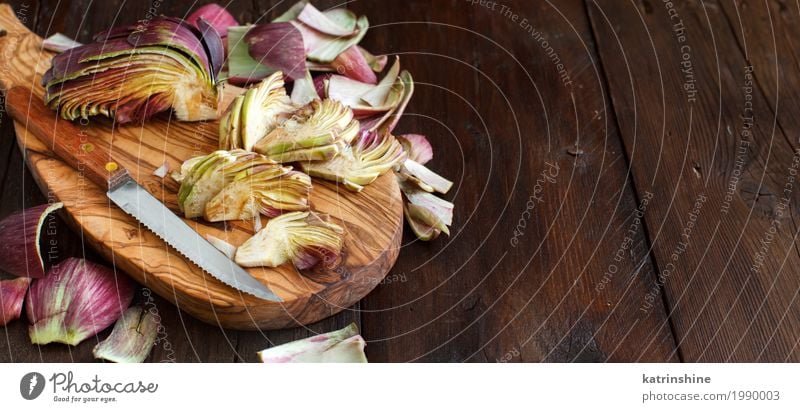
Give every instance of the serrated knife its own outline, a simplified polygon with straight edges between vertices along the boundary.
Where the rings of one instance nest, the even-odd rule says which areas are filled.
[[[211,244],[135,181],[124,168],[113,160],[107,143],[97,140],[67,120],[60,121],[55,113],[46,106],[40,98],[24,87],[14,87],[6,92],[6,110],[17,121],[25,125],[28,132],[49,146],[57,156],[73,167],[83,172],[84,176],[100,186],[108,188],[107,195],[112,202],[141,223],[172,247],[207,273],[229,286],[262,299],[273,301],[282,301],[279,297]]]

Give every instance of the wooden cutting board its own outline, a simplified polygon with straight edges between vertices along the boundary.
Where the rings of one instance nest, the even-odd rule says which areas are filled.
[[[285,301],[280,303],[265,301],[239,293],[206,274],[122,211],[109,203],[103,190],[82,177],[79,172],[54,157],[48,147],[27,132],[25,124],[16,122],[17,139],[31,171],[39,186],[51,199],[64,202],[68,220],[90,245],[127,274],[190,314],[206,322],[234,329],[277,329],[311,323],[330,316],[350,306],[365,296],[382,280],[397,259],[402,233],[402,205],[400,192],[394,177],[389,172],[357,194],[331,183],[315,179],[311,197],[312,208],[331,215],[346,231],[341,263],[334,269],[314,269],[300,273],[289,264],[273,269],[251,269],[250,273],[269,287]],[[97,118],[79,124],[81,131],[110,143],[116,160],[124,166],[139,183],[173,210],[177,212],[176,193],[179,185],[170,178],[159,178],[152,173],[165,162],[175,171],[185,159],[216,150],[218,122],[181,123],[162,115],[141,125],[114,126],[106,119]],[[49,67],[53,54],[42,50],[42,39],[29,31],[18,21],[10,5],[2,4],[0,8],[0,28],[6,32],[0,39],[0,85],[5,91],[14,86],[26,86],[40,97],[44,94],[39,78]],[[253,223],[229,222],[227,226],[187,220],[201,234],[210,234],[238,246],[253,234]],[[239,93],[240,89],[226,88],[226,103]]]

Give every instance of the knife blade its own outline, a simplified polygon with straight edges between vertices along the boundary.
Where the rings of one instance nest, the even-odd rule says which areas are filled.
[[[225,284],[235,289],[265,300],[281,302],[279,297],[220,251],[131,178],[127,171],[112,159],[108,143],[96,139],[66,120],[59,122],[55,113],[43,104],[43,100],[24,87],[14,87],[6,92],[6,109],[14,119],[26,125],[28,131],[51,148],[63,160],[78,170],[95,183],[108,189],[107,196],[115,204],[142,224],[177,251],[204,271]]]
[[[114,203],[124,211],[135,218],[151,231],[196,265],[222,282],[234,288],[265,300],[280,301],[281,299],[196,232],[177,216],[131,178],[127,177],[118,183],[116,187],[110,188],[107,195]]]

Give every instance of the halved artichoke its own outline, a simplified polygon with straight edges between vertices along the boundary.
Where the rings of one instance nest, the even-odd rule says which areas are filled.
[[[310,212],[293,212],[271,219],[266,226],[238,248],[235,257],[235,262],[244,267],[276,267],[290,261],[299,269],[303,270],[312,267],[320,262],[335,262],[341,251],[343,229],[337,225],[327,221],[320,216]]]
[[[286,163],[300,161],[316,161],[330,159],[339,152],[340,143],[350,144],[359,133],[359,122],[355,120],[352,110],[337,101],[327,99],[313,101],[307,106],[296,112],[293,117],[274,129],[254,146],[254,150],[278,162]]]
[[[235,179],[238,173],[254,167],[275,166],[275,163],[260,155],[240,150],[227,151],[219,150],[201,158],[195,158],[187,160],[192,166],[190,170],[183,175],[181,181],[181,186],[178,193],[178,205],[188,219],[203,216],[206,203],[224,188],[226,184]]]
[[[45,102],[65,119],[71,120],[98,115],[110,116],[120,123],[139,121],[172,108],[177,118],[183,121],[216,119],[221,95],[218,76],[224,59],[224,48],[219,33],[203,19],[197,20],[197,28],[178,18],[159,17],[146,22],[126,27],[115,28],[95,36],[93,43],[70,49],[55,56],[51,67],[43,77],[42,82],[46,89]]]
[[[255,144],[274,128],[290,116],[296,109],[286,92],[282,72],[276,72],[264,80],[258,85],[249,89],[242,95],[237,97],[223,117],[220,123],[220,136],[219,143],[220,149],[228,150],[240,148],[250,152]]]
[[[340,154],[328,160],[319,162],[307,162],[301,163],[301,168],[309,175],[341,183],[350,190],[358,192],[397,164],[405,160],[406,155],[400,143],[390,133],[380,134],[373,132],[362,132],[354,145],[341,145],[342,149]]]
[[[204,218],[210,222],[215,222],[233,220],[249,220],[260,214],[270,217],[275,217],[285,212],[304,211],[309,209],[308,199],[311,188],[311,180],[309,176],[303,173],[294,171],[289,167],[274,165],[261,170],[253,169],[238,175],[206,204]]]

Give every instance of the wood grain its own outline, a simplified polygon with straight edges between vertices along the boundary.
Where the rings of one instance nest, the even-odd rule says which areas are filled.
[[[363,44],[374,53],[399,53],[418,83],[414,99],[398,131],[427,133],[435,149],[431,168],[458,182],[448,198],[457,203],[453,236],[424,244],[404,234],[400,260],[378,287],[360,303],[312,326],[276,331],[232,331],[198,321],[153,293],[151,304],[157,308],[166,331],[149,361],[255,361],[255,350],[355,323],[360,324],[370,361],[477,361],[796,360],[800,352],[798,317],[800,310],[796,269],[797,198],[791,198],[791,219],[781,220],[780,236],[771,244],[765,273],[749,279],[747,273],[767,229],[800,136],[798,56],[800,12],[790,1],[672,1],[688,30],[694,74],[702,91],[693,106],[685,102],[680,46],[663,2],[653,0],[611,1],[502,0],[512,16],[454,0],[389,2],[378,0],[356,0],[347,6],[369,15],[371,26]],[[95,32],[148,17],[150,6],[167,15],[185,15],[201,1],[66,0],[47,2],[11,0],[17,12],[27,18],[26,26],[40,35],[61,32],[85,42]],[[44,201],[14,144],[10,122],[3,123],[0,153],[3,192],[0,215]],[[51,345],[31,349],[24,322],[14,322],[0,339],[0,361],[91,361],[92,340],[74,349]],[[754,69],[756,126],[728,215],[718,212],[735,169],[744,98],[744,67],[750,63]],[[557,184],[549,186],[515,249],[508,246],[545,161],[556,161],[563,167]],[[686,252],[662,286],[658,281],[675,249],[695,199],[701,192],[709,196]],[[647,192],[656,192],[623,264],[606,285],[605,274],[632,221],[632,213]],[[267,20],[281,13],[288,3],[269,0],[233,0],[227,7],[243,22]],[[568,70],[574,86],[566,90],[541,40],[546,40]],[[658,291],[650,313],[643,317],[638,311],[653,290]],[[342,5],[340,0],[313,1],[321,8]],[[523,18],[541,38],[525,32]]]
[[[503,2],[518,17],[516,22],[500,12],[456,0],[437,2],[397,2],[390,8],[376,7],[374,2],[356,2],[350,7],[369,16],[372,26],[365,42],[366,48],[400,54],[405,67],[413,73],[418,88],[400,132],[425,132],[433,142],[434,156],[430,167],[458,181],[452,195],[458,210],[450,238],[425,244],[406,237],[401,258],[387,280],[362,302],[364,331],[379,352],[370,360],[517,362],[627,361],[640,357],[654,362],[678,360],[663,305],[647,313],[639,313],[643,295],[655,279],[642,226],[635,231],[620,263],[614,260],[640,201],[626,176],[626,162],[604,88],[583,6],[580,1],[538,2],[525,1]],[[566,84],[547,51],[519,24],[524,20],[544,36],[570,75],[571,84]],[[549,164],[560,166],[554,183],[541,183]],[[658,329],[657,343],[645,349],[638,343]],[[604,283],[604,277],[612,264],[617,272]]]
[[[50,158],[50,149],[18,123],[17,130],[19,143],[28,149],[28,162],[39,185],[65,203],[72,222],[82,230],[86,240],[119,267],[163,297],[173,300],[179,308],[206,322],[237,329],[275,329],[310,323],[337,313],[360,299],[380,281],[396,260],[402,228],[402,207],[398,188],[392,174],[385,175],[360,194],[351,193],[333,184],[317,181],[311,199],[312,208],[332,215],[346,230],[345,245],[341,266],[330,270],[313,270],[302,274],[290,267],[251,270],[252,274],[285,300],[280,305],[240,294],[207,276],[122,212],[109,206],[102,190],[83,179],[81,175],[61,162]],[[187,158],[215,149],[217,124],[212,122],[187,124],[174,122],[164,115],[153,121],[134,126],[114,126],[108,120],[94,119],[81,131],[113,148],[114,158],[145,188],[176,210],[176,183],[153,176],[152,172],[166,161],[174,170]],[[0,48],[14,57],[12,74],[4,74],[0,79],[5,89],[15,85],[37,83],[43,69],[42,61],[49,61],[50,53],[39,53],[40,39],[14,24],[11,9],[5,6],[0,9],[0,25],[7,27],[9,34],[0,40]],[[188,221],[202,234],[211,234],[237,245],[243,243],[254,232],[242,221],[226,225],[209,225]]]
[[[800,337],[800,312],[794,296],[800,288],[800,281],[795,268],[800,267],[800,259],[795,242],[798,230],[795,218],[800,192],[793,180],[794,149],[780,128],[775,127],[775,117],[752,75],[720,6],[707,7],[692,1],[674,1],[674,11],[668,11],[660,1],[648,7],[625,2],[599,0],[588,2],[611,90],[612,99],[637,186],[654,192],[656,201],[647,219],[657,264],[683,359],[690,361],[779,361],[800,359],[800,352],[792,351]],[[764,41],[756,47],[770,47]]]

